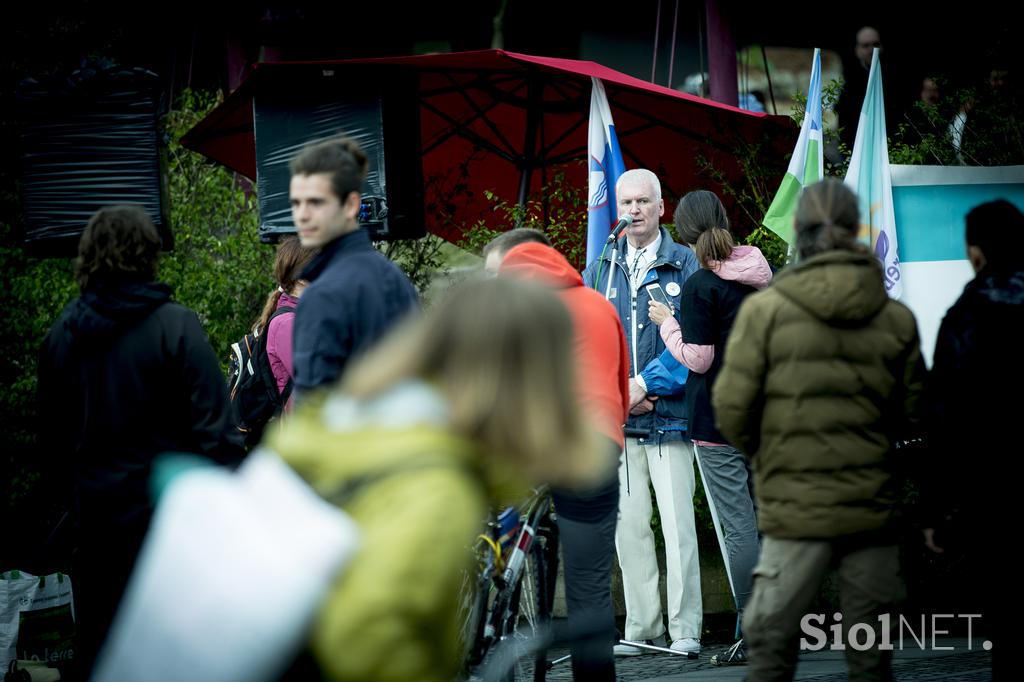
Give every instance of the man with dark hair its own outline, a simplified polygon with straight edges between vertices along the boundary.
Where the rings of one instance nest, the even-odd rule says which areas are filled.
[[[138,206],[118,206],[101,209],[91,218],[80,240],[76,276],[82,294],[67,306],[42,343],[39,362],[38,393],[41,443],[62,475],[75,509],[78,540],[73,566],[78,642],[76,653],[84,680],[114,615],[152,514],[147,484],[153,457],[165,451],[195,452],[222,463],[237,463],[245,455],[227,399],[227,388],[217,358],[194,312],[170,301],[170,287],[154,281],[161,240],[149,216]]]
[[[925,541],[934,552],[951,551],[962,558],[966,576],[957,582],[971,593],[962,613],[980,613],[978,628],[992,643],[994,679],[1013,654],[1004,649],[1010,644],[1007,628],[1009,611],[1004,590],[1015,581],[1015,567],[1005,559],[1007,537],[1003,523],[1008,502],[1018,493],[1020,479],[1019,440],[1020,400],[1013,399],[1024,379],[1024,360],[1019,346],[1024,329],[1024,213],[1004,199],[975,206],[966,216],[966,253],[976,274],[942,321],[936,343],[932,369],[927,383],[929,472],[935,477],[925,489]],[[988,465],[982,464],[976,457],[987,457]]]
[[[893,135],[896,131],[905,103],[894,96],[902,87],[896,81],[891,55],[886,52],[883,46],[879,30],[871,26],[863,26],[856,32],[853,59],[844,56],[843,85],[835,109],[841,129],[840,138],[847,148],[847,153],[852,152],[869,77],[873,50],[878,47],[880,51],[882,83],[884,93],[886,129],[889,136]]]
[[[551,243],[547,236],[541,231],[533,228],[514,228],[497,236],[482,249],[482,254],[485,260],[484,268],[488,273],[496,274],[506,254],[520,244],[531,243],[537,243],[550,247]]]
[[[418,307],[417,291],[397,266],[373,248],[367,232],[360,227],[361,188],[367,172],[367,157],[353,140],[337,138],[306,147],[291,163],[290,199],[294,221],[302,246],[322,249],[301,275],[310,284],[303,294],[296,312],[293,340],[294,387],[298,396],[337,380],[352,357],[378,340],[396,320]]]

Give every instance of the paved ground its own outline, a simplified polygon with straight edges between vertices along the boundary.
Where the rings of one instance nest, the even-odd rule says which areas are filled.
[[[980,648],[980,643],[976,638],[969,650],[967,638],[940,639],[935,643],[953,650],[922,650],[915,648],[896,651],[893,666],[895,681],[900,682],[918,682],[947,680],[957,682],[971,682],[991,680],[991,653]],[[648,682],[742,680],[745,674],[745,666],[715,668],[708,661],[711,655],[724,648],[724,644],[707,646],[703,654],[695,661],[667,654],[655,654],[617,659],[617,675],[620,680]],[[847,679],[842,652],[825,650],[820,652],[803,652],[795,679],[819,682],[837,682]],[[554,667],[548,674],[547,680],[560,681],[572,679],[570,663],[566,661]],[[549,661],[569,653],[565,648],[559,648],[549,652]]]

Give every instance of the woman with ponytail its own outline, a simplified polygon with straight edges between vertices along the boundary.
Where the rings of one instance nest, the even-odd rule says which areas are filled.
[[[838,569],[841,610],[830,623],[841,621],[843,634],[864,628],[869,647],[845,645],[850,680],[891,680],[891,651],[880,650],[876,643],[886,641],[881,614],[892,614],[902,594],[894,513],[901,492],[894,443],[914,437],[924,373],[914,315],[903,305],[887,296],[879,260],[856,240],[860,225],[857,196],[839,180],[828,179],[803,190],[794,220],[798,263],[779,274],[769,289],[750,296],[739,310],[712,398],[719,429],[749,457],[754,474],[762,552],[755,570],[753,592],[742,620],[749,659],[748,680],[791,680],[795,670],[802,622],[831,566]]]
[[[678,204],[674,217],[677,233],[694,251],[702,268],[686,281],[680,297],[682,325],[677,322],[665,305],[650,301],[650,318],[660,326],[660,333],[670,353],[690,370],[686,386],[687,416],[695,453],[738,614],[742,613],[751,592],[753,570],[760,548],[747,463],[743,456],[717,429],[711,401],[711,388],[722,366],[726,342],[742,301],[749,295],[767,286],[773,276],[768,263],[757,247],[736,245],[729,230],[728,218],[718,197],[710,191],[699,190],[688,193]],[[732,665],[746,663],[742,640],[710,659],[714,665]]]
[[[277,249],[274,271],[277,288],[270,293],[262,312],[254,325],[254,330],[267,330],[267,353],[271,368],[277,383],[278,392],[282,392],[293,375],[292,348],[292,332],[296,309],[301,295],[308,283],[300,278],[300,274],[315,254],[315,250],[301,246],[298,237],[290,236],[282,240]],[[290,411],[292,400],[290,396],[285,408]],[[283,308],[285,312],[274,314]]]

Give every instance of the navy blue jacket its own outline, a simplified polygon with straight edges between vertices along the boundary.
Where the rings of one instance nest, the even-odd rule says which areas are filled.
[[[617,260],[614,266],[609,300],[616,308],[625,329],[627,345],[630,349],[631,377],[640,374],[647,386],[648,394],[659,397],[652,412],[628,418],[627,429],[637,429],[646,432],[646,438],[655,438],[664,441],[679,440],[686,437],[687,423],[685,417],[685,386],[688,370],[667,351],[659,333],[659,327],[648,318],[649,295],[644,287],[657,281],[674,307],[676,320],[681,320],[680,297],[683,282],[700,267],[691,249],[675,242],[665,228],[661,228],[662,239],[655,262],[651,265],[635,299],[631,297],[626,259],[627,244],[625,236],[619,240]],[[606,290],[612,250],[608,249],[600,258],[592,262],[583,273],[585,284],[604,294]]]
[[[350,358],[378,341],[394,323],[419,306],[417,292],[401,270],[373,247],[365,229],[360,228],[329,243],[304,270],[301,277],[311,283],[302,295],[296,312],[293,333],[294,389],[299,396],[318,387],[332,383],[341,376]]]

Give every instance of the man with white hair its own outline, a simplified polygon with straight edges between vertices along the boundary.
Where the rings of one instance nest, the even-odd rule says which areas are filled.
[[[619,243],[615,262],[607,252],[583,272],[586,284],[607,295],[622,321],[630,354],[630,410],[620,471],[620,499],[616,543],[623,580],[626,609],[625,639],[643,644],[666,646],[653,532],[650,525],[652,506],[649,488],[653,483],[664,534],[667,570],[668,626],[672,649],[686,654],[699,654],[702,613],[702,601],[693,506],[694,483],[694,456],[685,418],[684,395],[687,370],[666,351],[657,326],[647,316],[653,284],[658,284],[679,320],[679,300],[684,281],[699,268],[695,255],[687,248],[676,243],[658,221],[665,211],[658,176],[646,169],[633,169],[621,174],[615,189],[619,215],[628,214],[634,219]],[[637,655],[651,650],[622,644],[615,648],[616,655]]]

